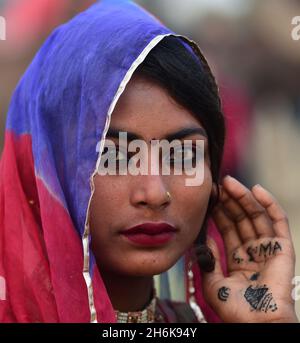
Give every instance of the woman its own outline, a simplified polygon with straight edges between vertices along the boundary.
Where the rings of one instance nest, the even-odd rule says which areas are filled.
[[[256,322],[297,321],[291,292],[294,263],[294,254],[286,217],[274,198],[260,186],[255,186],[251,191],[234,179],[227,176],[219,187],[219,176],[224,140],[224,123],[216,85],[206,62],[195,45],[187,39],[177,36],[131,1],[104,0],[55,30],[36,56],[15,91],[9,111],[4,148],[1,164],[1,252],[0,273],[5,290],[0,303],[0,319],[6,322],[199,322],[217,320],[212,311],[224,322]],[[183,258],[185,265],[183,279],[186,284],[186,304],[158,298],[153,276],[167,271]],[[167,155],[159,155],[158,162],[151,157],[146,166],[146,173],[153,164],[160,173],[123,174],[136,162],[136,154],[127,155],[129,145],[120,132],[130,141],[138,139],[142,141],[140,153],[144,156],[158,142],[166,139],[176,143]],[[207,238],[207,219],[212,216],[224,240],[227,257],[228,277],[223,275],[215,230],[211,232],[215,239]],[[187,186],[189,171],[176,175],[175,170],[182,161],[190,163],[190,170],[202,168],[199,183]],[[160,172],[165,164],[169,163],[172,171],[168,176]],[[117,166],[117,174],[109,173],[112,161]],[[202,290],[213,311],[204,302],[201,295]],[[203,273],[201,286],[199,265]],[[198,147],[204,155],[197,155]]]

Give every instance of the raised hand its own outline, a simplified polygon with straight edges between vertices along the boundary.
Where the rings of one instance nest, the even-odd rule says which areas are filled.
[[[216,259],[215,271],[203,274],[203,288],[205,297],[212,307],[224,322],[297,322],[292,295],[292,280],[294,276],[295,260],[295,255],[290,233],[288,221],[285,213],[271,194],[259,185],[254,186],[251,191],[234,178],[227,176],[220,187],[220,200],[213,213],[213,218],[224,240],[227,257],[228,276],[224,276],[221,268],[219,253],[214,241],[208,238],[208,245],[211,249]]]

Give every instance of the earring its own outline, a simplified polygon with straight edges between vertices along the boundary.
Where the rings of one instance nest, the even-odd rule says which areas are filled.
[[[199,323],[206,323],[205,317],[204,316],[198,304],[197,304],[195,295],[196,291],[194,283],[194,274],[192,270],[192,261],[190,260],[188,264],[188,270],[187,274],[188,278],[188,298],[189,304],[192,309],[194,312],[197,319]]]

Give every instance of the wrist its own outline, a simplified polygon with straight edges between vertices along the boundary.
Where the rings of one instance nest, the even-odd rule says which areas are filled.
[[[295,312],[294,314],[290,315],[289,316],[280,318],[270,321],[270,323],[299,323],[299,320]]]

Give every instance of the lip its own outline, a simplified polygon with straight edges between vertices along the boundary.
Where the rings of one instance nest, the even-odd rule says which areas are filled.
[[[173,238],[177,230],[174,226],[164,222],[160,223],[145,223],[132,227],[121,232],[121,234],[131,241],[137,244],[150,246],[166,244],[168,242]]]

